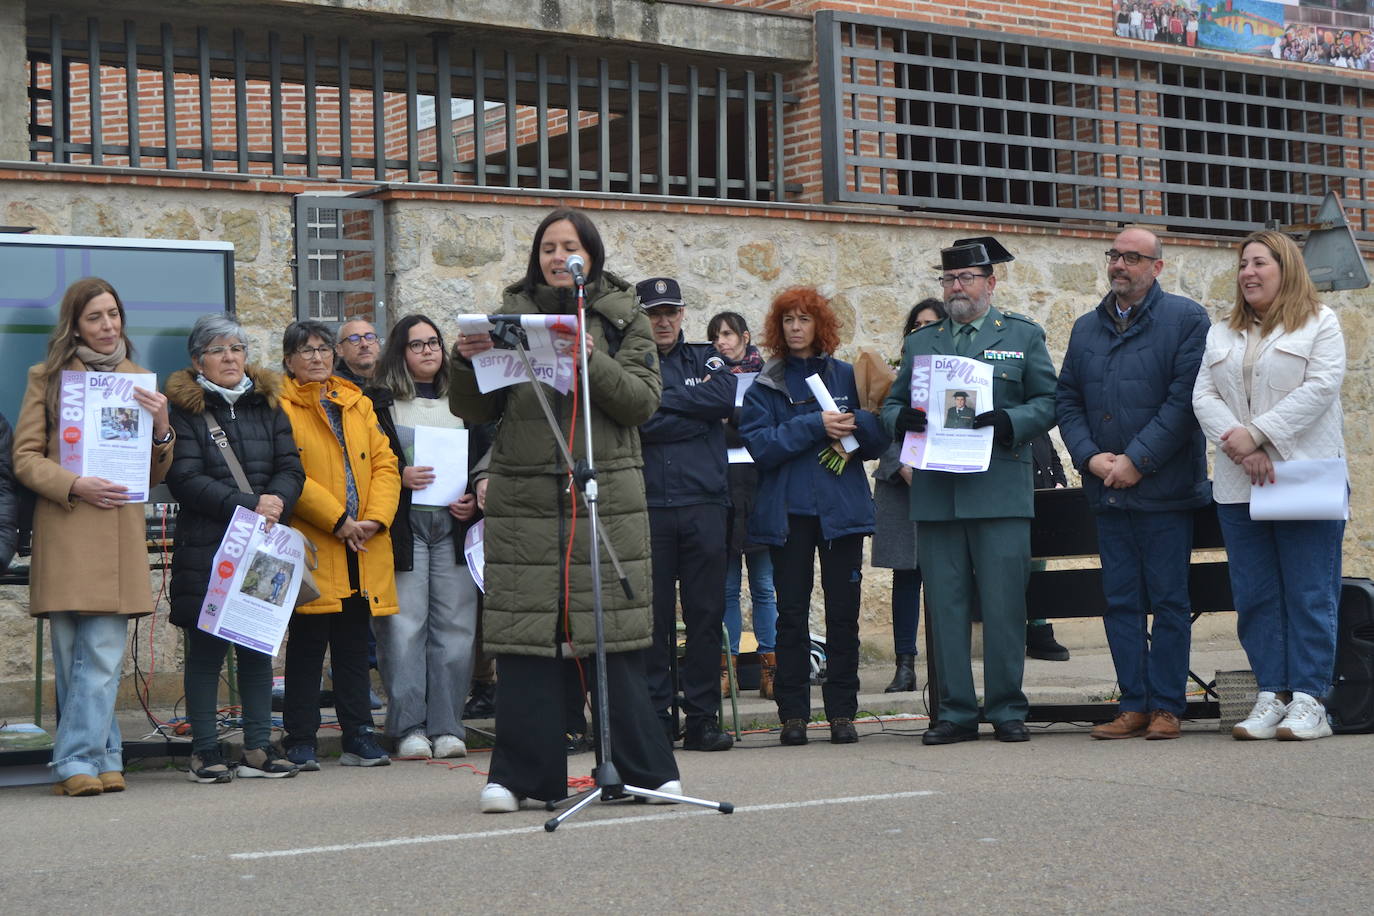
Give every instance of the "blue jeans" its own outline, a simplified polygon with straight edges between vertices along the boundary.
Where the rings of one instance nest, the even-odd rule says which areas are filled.
[[[892,623],[895,655],[918,655],[916,640],[920,610],[920,593],[922,580],[919,568],[911,569],[893,569],[892,574],[891,599],[892,603]]]
[[[1119,711],[1144,712],[1163,710],[1180,716],[1186,709],[1186,692],[1191,636],[1191,603],[1189,591],[1189,572],[1193,533],[1193,510],[1154,512],[1130,510],[1098,512],[1097,521],[1103,585],[1107,607],[1104,625],[1121,692]],[[1153,615],[1153,623],[1147,632],[1147,615]]]
[[[1218,505],[1217,510],[1227,551],[1239,635],[1261,691],[1300,691],[1321,700],[1331,687],[1334,669],[1341,579],[1341,544],[1346,523],[1336,520],[1257,522],[1249,518],[1249,503]]]
[[[78,774],[95,776],[102,772],[122,771],[122,738],[115,714],[115,702],[125,654],[128,618],[122,615],[57,612],[49,615],[59,717],[51,764],[59,782]]]
[[[764,550],[745,554],[733,553],[727,560],[724,622],[729,634],[731,654],[738,655],[742,629],[741,596],[742,567],[746,562],[748,567],[752,627],[761,653],[773,652],[776,645],[777,606],[773,583],[773,565],[770,550]]]

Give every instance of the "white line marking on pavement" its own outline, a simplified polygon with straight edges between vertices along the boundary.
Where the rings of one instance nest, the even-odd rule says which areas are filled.
[[[401,837],[385,840],[278,850],[232,853],[229,858],[239,860],[263,859],[459,841],[546,832],[541,822],[537,825],[457,834]],[[854,804],[929,796],[937,793],[931,791],[911,791],[905,792],[877,794],[736,807],[734,814],[796,809],[831,805]],[[719,813],[708,809],[689,807],[674,811],[626,817],[611,817],[594,820],[570,821],[560,826],[560,830],[618,826]]]

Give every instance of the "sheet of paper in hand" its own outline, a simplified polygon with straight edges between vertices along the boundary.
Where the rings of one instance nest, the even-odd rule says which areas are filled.
[[[929,421],[924,433],[908,432],[904,438],[900,461],[916,469],[963,473],[976,473],[989,469],[993,438],[993,427],[972,428],[975,415],[992,409],[992,366],[977,360],[947,355],[921,355],[913,358],[910,389],[910,407],[925,409]]]
[[[573,337],[553,333],[555,328],[576,332],[576,317],[572,315],[523,314],[519,315],[488,315],[466,314],[458,317],[459,333],[467,335],[491,333],[495,347],[475,356],[472,361],[480,391],[485,393],[527,381],[530,375],[516,350],[517,346],[526,350],[536,378],[565,395],[570,390],[575,371]]]
[[[284,524],[275,524],[267,531],[266,518],[240,506],[236,509],[212,563],[210,580],[197,625],[200,630],[254,650],[275,656],[279,650],[295,604],[305,566],[305,547],[301,534]]]
[[[480,519],[467,530],[464,541],[464,555],[469,572],[478,588],[484,592],[484,537],[485,519]]]
[[[80,476],[100,477],[127,488],[130,502],[146,502],[150,477],[152,438],[152,415],[134,399],[134,387],[156,391],[156,375],[149,373],[123,373],[63,371],[60,410],[60,464]]]

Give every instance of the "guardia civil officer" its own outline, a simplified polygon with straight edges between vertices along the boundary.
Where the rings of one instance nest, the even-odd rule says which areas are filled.
[[[971,604],[976,589],[984,621],[985,695],[984,714],[999,741],[1025,741],[1028,703],[1022,690],[1026,618],[1025,595],[1030,563],[1030,520],[1033,515],[1032,439],[1054,426],[1055,375],[1041,327],[1027,317],[999,310],[991,305],[996,282],[992,265],[1014,259],[992,236],[959,240],[941,252],[941,282],[948,317],[906,337],[900,370],[883,406],[882,421],[896,438],[927,428],[925,411],[910,406],[909,393],[913,357],[924,355],[958,355],[990,364],[993,371],[992,405],[974,417],[972,428],[993,427],[994,441],[989,470],[970,474],[914,470],[911,483],[911,520],[919,522],[918,559],[925,580],[939,693],[939,721],[924,734],[923,744],[938,745],[978,739],[979,708],[971,668]]]

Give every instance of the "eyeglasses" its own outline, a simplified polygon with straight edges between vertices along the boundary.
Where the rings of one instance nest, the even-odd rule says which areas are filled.
[[[334,353],[334,347],[327,345],[312,347],[307,346],[299,348],[295,351],[297,355],[307,360],[318,357],[323,358],[330,356]]]
[[[1119,259],[1129,266],[1135,266],[1143,260],[1160,260],[1154,256],[1132,251],[1123,252],[1111,249],[1104,252],[1107,262],[1110,264]]]
[[[431,350],[442,351],[442,346],[441,341],[436,337],[432,337],[424,340],[410,340],[406,345],[409,350],[413,353],[419,354],[427,350]]]
[[[943,287],[948,288],[954,286],[956,282],[962,286],[969,286],[976,280],[985,279],[987,275],[970,273],[965,272],[957,275],[943,275],[938,278],[939,282]]]
[[[245,354],[248,348],[243,344],[235,344],[227,346],[214,346],[206,348],[201,352],[205,356],[217,357],[228,353],[238,356]]]
[[[355,346],[364,341],[371,343],[375,343],[380,340],[379,336],[373,332],[360,334],[356,333],[342,337],[340,342],[345,341]]]

